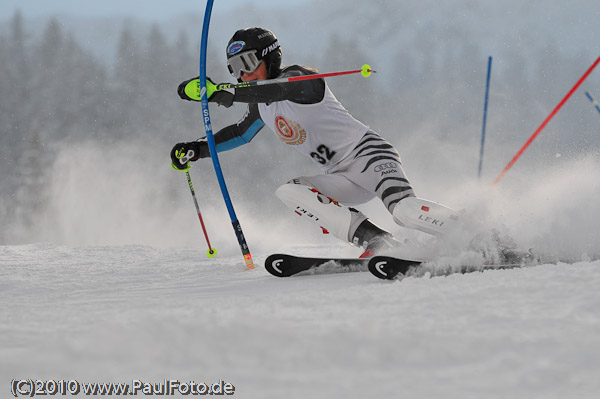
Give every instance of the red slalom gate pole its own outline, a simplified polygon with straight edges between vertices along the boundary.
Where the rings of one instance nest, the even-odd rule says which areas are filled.
[[[558,105],[554,109],[550,114],[538,128],[521,149],[517,153],[500,174],[495,180],[491,186],[494,186],[501,181],[504,176],[511,168],[534,140],[545,127],[554,116],[562,107],[581,84],[589,75],[595,68],[600,62],[600,56],[598,58],[579,80],[571,89]]]

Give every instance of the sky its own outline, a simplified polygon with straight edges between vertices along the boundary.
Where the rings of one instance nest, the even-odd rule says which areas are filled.
[[[173,16],[185,11],[192,11],[203,12],[207,3],[203,0],[177,0],[173,1],[155,0],[147,0],[143,2],[116,0],[89,1],[73,0],[3,0],[0,9],[0,18],[11,17],[18,8],[28,17],[42,16],[50,14],[65,13],[84,16],[95,16],[135,15],[141,18],[159,19]],[[213,13],[219,11],[227,11],[235,7],[251,3],[263,6],[281,6],[282,0],[216,0],[213,6]],[[285,6],[306,3],[310,0],[285,0]]]

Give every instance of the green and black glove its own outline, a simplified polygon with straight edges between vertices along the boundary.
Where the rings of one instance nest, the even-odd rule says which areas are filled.
[[[232,106],[234,97],[234,94],[218,87],[222,84],[217,85],[209,78],[207,76],[207,97],[209,101],[228,108]],[[198,77],[180,83],[178,89],[178,93],[181,99],[191,101],[201,101],[200,83]]]
[[[201,158],[211,157],[206,137],[193,142],[178,143],[172,148],[171,153],[172,167],[177,170],[186,171],[191,168],[190,161],[194,162]]]

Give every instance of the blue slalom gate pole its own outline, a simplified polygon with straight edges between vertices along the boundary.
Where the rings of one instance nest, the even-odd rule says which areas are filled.
[[[592,104],[599,113],[600,113],[600,104],[592,97],[590,93],[586,91],[585,93],[587,97],[592,103]]]
[[[483,163],[484,152],[485,140],[486,128],[487,114],[489,94],[490,81],[491,73],[492,62],[492,58],[493,57],[489,56],[488,61],[488,65],[486,83],[484,106],[483,120],[482,129],[480,151],[480,156],[478,170],[478,178],[481,178],[482,167]]]
[[[253,261],[240,224],[237,218],[224,178],[218,157],[211,124],[208,102],[206,83],[206,70],[207,48],[209,26],[212,10],[213,0],[207,0],[206,10],[204,17],[201,40],[199,66],[199,79],[201,90],[202,117],[212,161],[225,203],[246,265],[247,269],[254,269]]]

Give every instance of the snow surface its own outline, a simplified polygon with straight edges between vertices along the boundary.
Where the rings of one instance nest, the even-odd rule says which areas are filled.
[[[0,359],[1,392],[8,393],[11,378],[70,379],[93,382],[142,380],[157,383],[166,378],[211,383],[222,379],[236,386],[234,398],[597,398],[600,384],[600,261],[544,265],[522,269],[430,278],[410,278],[395,282],[381,281],[366,273],[275,278],[261,267],[267,253],[254,254],[258,269],[244,271],[241,256],[227,255],[208,260],[202,249],[160,249],[148,246],[125,245],[69,247],[50,244],[0,246]],[[293,250],[298,254],[322,253],[332,247],[304,247]]]

